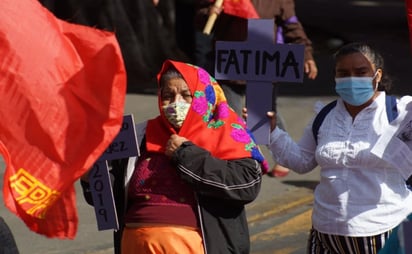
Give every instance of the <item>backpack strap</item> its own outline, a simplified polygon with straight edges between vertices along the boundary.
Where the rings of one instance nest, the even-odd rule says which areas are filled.
[[[325,105],[316,116],[313,122],[312,127],[312,132],[317,145],[317,138],[319,129],[322,124],[323,121],[327,114],[336,106],[337,102],[337,100],[335,100]]]
[[[387,95],[386,96],[386,102],[385,100],[386,106],[386,110],[387,116],[389,123],[393,121],[398,115],[397,103],[397,99],[395,96]]]
[[[336,100],[331,102],[322,108],[315,118],[312,126],[312,130],[314,138],[317,145],[317,138],[319,129],[323,121],[326,116],[331,110],[333,108],[336,106],[337,101]],[[387,95],[386,94],[385,102],[386,106],[386,110],[388,121],[391,122],[398,116],[397,102],[397,98],[395,96]]]

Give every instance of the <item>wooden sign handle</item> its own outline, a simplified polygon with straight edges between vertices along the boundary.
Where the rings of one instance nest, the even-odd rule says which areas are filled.
[[[209,17],[205,26],[203,30],[203,33],[209,35],[213,27],[218,15],[215,13],[211,13]],[[221,8],[224,0],[216,0],[214,7]]]

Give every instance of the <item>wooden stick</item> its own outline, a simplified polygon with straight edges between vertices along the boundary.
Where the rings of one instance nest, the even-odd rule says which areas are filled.
[[[215,13],[211,13],[209,17],[205,26],[203,30],[203,33],[209,35],[213,27],[218,15]],[[214,7],[221,8],[222,5],[224,0],[216,0],[214,6]]]

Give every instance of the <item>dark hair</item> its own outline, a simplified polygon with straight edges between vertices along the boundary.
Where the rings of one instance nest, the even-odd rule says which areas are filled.
[[[175,78],[179,78],[184,79],[181,73],[179,72],[174,68],[168,68],[161,76],[159,82],[160,88],[163,88],[164,84],[170,80]]]
[[[378,86],[378,90],[388,92],[392,87],[392,81],[389,77],[384,70],[384,60],[380,53],[373,49],[372,47],[365,43],[359,42],[353,42],[355,43],[350,43],[343,46],[334,54],[335,63],[340,57],[355,53],[360,53],[364,55],[371,63],[375,65],[376,69],[382,69],[382,77],[380,82]]]

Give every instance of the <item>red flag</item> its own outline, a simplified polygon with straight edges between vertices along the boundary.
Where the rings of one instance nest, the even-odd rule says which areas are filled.
[[[126,87],[126,76],[119,46],[113,33],[105,32],[89,27],[71,24],[57,19],[36,0],[1,0],[0,5],[1,14],[0,25],[0,54],[2,59],[0,65],[0,152],[3,156],[7,165],[4,180],[3,192],[6,206],[14,213],[21,218],[30,229],[44,236],[73,239],[76,234],[78,220],[75,201],[74,182],[89,169],[118,133],[122,122]]]
[[[410,43],[411,51],[412,49],[412,0],[405,0],[406,2],[406,6],[407,18],[409,30]]]
[[[224,0],[223,3],[223,11],[228,14],[248,19],[249,18],[259,18],[259,16],[253,4],[250,0]]]

